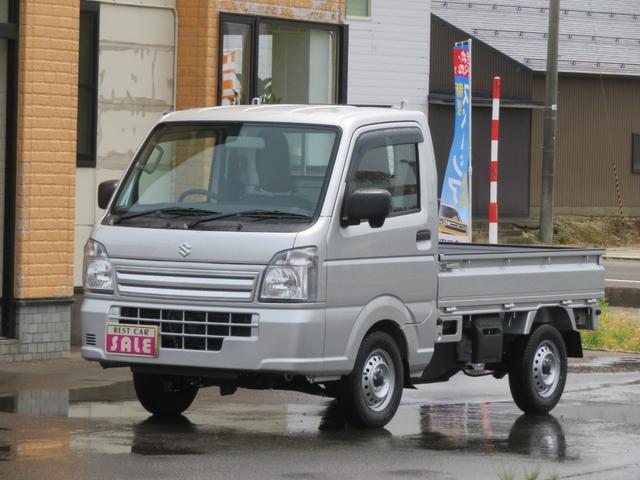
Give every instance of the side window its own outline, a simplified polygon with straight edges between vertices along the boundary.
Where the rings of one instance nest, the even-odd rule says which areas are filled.
[[[406,213],[420,209],[417,143],[390,143],[366,149],[360,157],[350,177],[348,187],[350,193],[360,188],[382,188],[387,190],[391,193],[392,205],[392,215]]]

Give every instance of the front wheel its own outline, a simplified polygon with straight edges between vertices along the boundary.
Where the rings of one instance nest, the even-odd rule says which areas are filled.
[[[402,394],[403,384],[403,364],[399,349],[392,337],[383,332],[373,332],[365,337],[359,350],[353,372],[342,379],[338,399],[345,412],[347,419],[355,426],[371,428],[384,426],[392,419],[399,405]]]
[[[197,395],[198,387],[182,383],[173,378],[157,375],[138,373],[134,373],[133,377],[136,394],[140,402],[145,409],[152,414],[159,417],[176,417],[186,410],[191,404]]]
[[[530,336],[515,344],[512,350],[509,369],[509,383],[512,396],[517,406],[526,413],[547,413],[553,409],[559,401],[564,389],[567,373],[567,359],[566,348],[561,334],[555,327],[548,325],[541,325],[532,332]]]

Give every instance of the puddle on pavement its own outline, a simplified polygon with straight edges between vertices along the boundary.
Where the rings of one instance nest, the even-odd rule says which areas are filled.
[[[589,422],[576,422],[570,416],[562,420],[561,415],[574,409],[570,403],[557,409],[557,417],[552,415],[530,416],[522,415],[511,402],[442,404],[403,403],[396,416],[386,428],[374,430],[356,430],[347,423],[336,402],[323,399],[294,403],[260,392],[248,396],[220,400],[215,389],[203,389],[186,415],[170,421],[149,417],[136,400],[132,382],[128,381],[102,387],[65,390],[34,390],[0,398],[0,411],[30,416],[67,416],[80,422],[72,427],[56,427],[55,436],[64,431],[63,449],[68,451],[104,454],[164,455],[212,454],[254,450],[305,450],[329,446],[369,450],[373,447],[385,451],[399,448],[436,451],[460,451],[479,454],[508,454],[558,462],[578,459],[589,440],[574,441],[590,429],[604,429],[612,439],[610,448],[624,441],[637,441],[636,428],[640,419],[633,419],[634,427],[624,439],[613,434],[620,419],[610,419],[609,411],[590,409]],[[35,437],[27,449],[23,443],[6,444],[0,430],[0,461],[13,460],[29,452],[30,458],[46,455],[50,452]],[[572,429],[573,445],[568,441],[565,428]]]
[[[205,415],[199,408],[192,414],[169,421],[150,417],[142,421],[126,425],[121,424],[111,431],[79,433],[73,436],[71,448],[105,454],[128,453],[140,455],[169,455],[208,454],[254,450],[282,450],[293,451],[313,449],[328,445],[354,449],[390,451],[397,448],[439,451],[463,451],[467,453],[499,453],[514,454],[552,461],[565,461],[579,457],[569,450],[561,422],[552,415],[530,417],[514,413],[512,406],[497,404],[470,404],[426,406],[409,405],[401,407],[395,419],[385,429],[369,430],[355,430],[347,423],[335,402],[329,402],[326,406],[274,405],[272,410],[258,409],[252,418],[242,419],[221,409],[210,411]]]

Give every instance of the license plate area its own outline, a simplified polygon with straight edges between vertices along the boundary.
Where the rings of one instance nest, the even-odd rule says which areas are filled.
[[[158,337],[158,326],[140,325],[106,324],[106,350],[107,354],[132,356],[153,357],[157,357],[159,352]]]

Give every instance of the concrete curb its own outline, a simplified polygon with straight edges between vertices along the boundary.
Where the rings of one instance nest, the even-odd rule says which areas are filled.
[[[640,262],[640,257],[629,257],[605,255],[604,257],[605,261],[625,261],[636,262]]]
[[[605,260],[630,261],[640,261],[640,249],[626,248],[614,249],[607,249],[607,250],[604,256]]]
[[[605,287],[605,296],[609,305],[617,307],[640,308],[640,289],[624,287]]]

